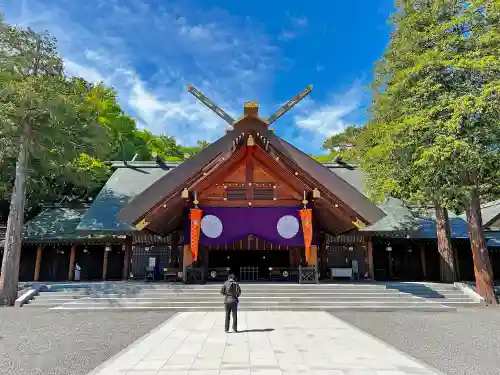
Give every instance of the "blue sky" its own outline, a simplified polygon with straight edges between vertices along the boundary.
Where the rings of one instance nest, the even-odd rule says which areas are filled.
[[[365,110],[371,96],[362,90],[370,80],[374,62],[379,58],[388,42],[390,29],[387,20],[393,5],[393,0],[362,0],[270,1],[256,0],[249,2],[222,0],[173,1],[163,0],[3,0],[6,22],[32,27],[37,30],[47,30],[58,39],[67,73],[95,81],[103,81],[117,90],[122,108],[136,118],[139,125],[157,133],[166,133],[176,137],[181,144],[192,145],[199,139],[212,141],[224,134],[226,124],[187,92],[187,83],[193,84],[234,117],[242,113],[244,100],[259,101],[261,114],[267,116],[309,84],[313,84],[313,93],[275,124],[276,133],[308,153],[319,153],[325,137],[339,132],[349,124],[361,124],[366,120]]]

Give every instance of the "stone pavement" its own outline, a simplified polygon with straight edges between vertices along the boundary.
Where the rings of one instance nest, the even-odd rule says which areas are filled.
[[[323,375],[368,375],[441,374],[434,370],[416,360],[338,319],[325,312],[277,312],[255,311],[239,313],[239,333],[225,333],[223,329],[223,316],[222,312],[192,312],[180,313],[90,373],[94,375],[246,375],[310,374]]]

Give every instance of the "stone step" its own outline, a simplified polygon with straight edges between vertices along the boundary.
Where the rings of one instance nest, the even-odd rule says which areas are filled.
[[[428,296],[424,298],[431,299],[439,300],[442,299],[451,299],[458,298],[471,299],[468,295],[464,294],[451,294],[453,295],[429,296]],[[402,295],[412,296],[412,295],[416,297],[423,297],[418,295],[412,294],[404,294]]]
[[[272,307],[266,306],[261,307],[247,306],[240,306],[239,311],[368,311],[377,312],[388,311],[386,312],[395,311],[448,312],[457,310],[456,307],[434,304],[407,305],[397,304],[369,304],[360,306],[344,305],[340,304],[335,306],[329,305],[307,306],[301,306],[281,304],[282,305]],[[52,308],[51,310],[70,311],[140,311],[168,310],[177,311],[219,311],[222,313],[223,308],[219,305],[215,306],[165,306],[161,307],[157,306],[130,306],[126,307],[116,306],[60,306]]]
[[[445,305],[464,306],[480,306],[480,304],[475,301],[471,300],[446,300],[438,302]]]
[[[297,299],[326,300],[349,299],[358,300],[383,298],[400,299],[404,298],[415,299],[416,297],[410,295],[394,294],[379,294],[357,295],[344,294],[330,295],[325,296],[321,295],[303,294],[274,295],[264,294],[243,294],[240,299],[278,299],[282,300],[287,299]],[[220,300],[224,297],[219,294],[217,295],[192,295],[188,294],[166,295],[158,295],[152,296],[139,294],[137,295],[93,295],[82,297],[84,299],[131,299],[154,300],[184,300],[188,299],[193,300]],[[435,300],[443,299],[442,297]]]
[[[35,299],[30,302],[32,304],[57,303],[62,304],[66,303],[77,304],[104,303],[150,303],[155,304],[168,303],[185,304],[208,303],[222,303],[222,298],[204,299],[180,298],[171,299],[157,298],[142,298],[137,298],[86,298],[70,300],[65,299],[43,300]],[[385,297],[363,298],[363,299],[348,297],[339,298],[324,300],[326,299],[317,299],[305,297],[302,298],[290,297],[279,298],[262,296],[260,297],[245,297],[240,300],[241,303],[314,303],[325,303],[346,301],[347,302],[385,302],[389,301],[396,302],[410,302],[421,301],[410,297],[393,297],[389,296]]]
[[[242,292],[246,294],[326,294],[375,294],[386,293],[396,294],[401,293],[397,290],[378,289],[374,290],[370,289],[332,289],[328,290],[316,289],[306,289],[302,290],[296,289],[284,289],[280,290],[270,289],[253,289],[241,288]],[[183,289],[170,289],[160,290],[138,289],[119,289],[97,290],[89,290],[87,294],[159,294],[163,295],[172,294],[220,294],[220,288],[216,289],[199,289],[195,290]]]
[[[307,294],[274,295],[262,294],[256,294],[252,295],[246,294],[240,297],[245,300],[271,299],[284,300],[292,299],[303,300],[315,300],[325,301],[343,299],[359,300],[370,299],[414,299],[417,298],[410,295],[393,294],[365,295],[361,296],[357,295],[342,294],[325,296],[319,296]],[[95,296],[88,296],[80,298],[76,298],[73,300],[102,300],[129,299],[133,300],[137,299],[144,300],[156,300],[160,301],[169,300],[192,300],[199,301],[203,300],[212,301],[220,301],[223,297],[220,295],[205,295],[195,296],[188,294],[180,294],[167,296],[161,295],[156,296],[130,295],[132,296],[120,295],[109,295]],[[71,298],[66,299],[62,298],[37,298],[35,299],[48,300],[58,299],[71,301]],[[444,300],[442,297],[435,300]]]
[[[305,284],[289,283],[285,284],[275,283],[240,283],[241,288],[253,289],[275,289],[279,290],[284,289],[333,289],[337,288],[350,289],[354,289],[358,288],[363,289],[387,289],[385,285],[373,284]],[[216,289],[216,290],[220,289],[223,284],[222,283],[212,284],[211,283],[200,285],[202,284],[164,284],[146,283],[144,284],[111,284],[93,285],[89,284],[86,288],[93,289],[115,289],[127,288],[150,289]]]
[[[84,293],[79,294],[71,293],[52,293],[42,292],[37,295],[37,298],[80,298],[88,296],[88,294]]]
[[[242,292],[246,294],[335,294],[339,293],[348,294],[354,294],[358,293],[369,294],[389,293],[396,294],[401,293],[396,290],[374,289],[331,289],[327,290],[323,289],[277,289],[249,289],[241,287]],[[153,294],[220,294],[220,288],[216,289],[198,289],[194,290],[186,289],[170,289],[160,290],[138,289],[118,289],[96,290],[90,290],[85,294],[124,294],[128,293]]]
[[[297,306],[295,307],[306,306],[312,307],[323,306],[330,306],[343,305],[348,306],[381,305],[385,304],[394,305],[418,306],[428,304],[431,305],[440,305],[436,303],[424,301],[390,301],[386,302],[380,301],[317,301],[315,302],[305,301],[285,302],[273,301],[241,301],[239,305],[243,307],[257,307],[261,306],[266,307],[270,307],[284,305]],[[203,307],[222,306],[222,302],[208,301],[138,301],[122,300],[106,301],[92,301],[63,303],[62,306],[82,306],[86,307],[97,306],[143,306],[190,307],[194,306],[199,307]]]
[[[459,293],[457,294],[463,293],[462,291],[457,289],[443,290],[422,289],[386,289],[389,290],[394,290],[400,292],[418,294],[448,294]]]
[[[403,292],[399,294],[408,295],[410,295],[418,297],[429,298],[441,299],[444,298],[457,298],[461,297],[470,298],[470,297],[462,293],[438,294],[428,294],[408,293],[403,293]]]

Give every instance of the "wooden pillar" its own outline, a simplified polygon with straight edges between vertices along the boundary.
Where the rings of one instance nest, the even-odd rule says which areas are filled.
[[[73,281],[74,277],[74,273],[76,257],[76,245],[72,245],[70,255],[69,265],[68,278],[69,281]]]
[[[426,249],[424,244],[420,244],[420,254],[421,268],[424,281],[427,280],[426,258]]]
[[[37,249],[35,266],[34,275],[34,281],[39,281],[39,277],[41,265],[42,257],[42,247],[40,244]]]
[[[312,266],[315,267],[316,270],[315,275],[316,283],[319,283],[319,279],[318,260],[318,246],[316,245],[311,245],[311,247],[309,259],[308,266]]]
[[[388,280],[392,280],[393,275],[392,262],[393,257],[392,256],[392,251],[386,251],[387,259],[387,263],[388,267],[387,272],[388,270],[387,274]]]
[[[289,247],[289,251],[288,249],[289,255],[289,266],[291,267],[295,267],[295,251],[296,251],[295,247]]]
[[[169,267],[181,266],[179,256],[179,248],[178,248],[180,240],[180,235],[178,232],[174,232],[171,236],[171,252],[170,256]]]
[[[187,268],[192,265],[193,261],[190,244],[185,244],[183,250],[183,278],[185,282],[187,280],[186,275]]]
[[[367,252],[366,254],[367,258],[368,274],[368,278],[372,280],[374,280],[374,271],[373,250],[373,242],[371,238],[372,237],[369,237],[366,242],[366,248]]]
[[[105,250],[107,249],[105,248],[104,252],[103,263],[102,278],[104,282],[107,279],[108,263],[109,252]]]
[[[132,236],[127,236],[127,237],[123,245],[124,254],[124,258],[122,275],[122,279],[124,280],[128,280],[129,276],[129,268],[132,249]]]

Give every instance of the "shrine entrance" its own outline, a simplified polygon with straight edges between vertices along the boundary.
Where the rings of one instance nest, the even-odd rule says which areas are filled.
[[[270,281],[273,269],[290,268],[290,260],[289,251],[283,250],[210,250],[208,257],[208,266],[210,273],[215,272],[213,279],[217,279],[217,275],[222,279],[230,273],[234,274],[239,281]]]

